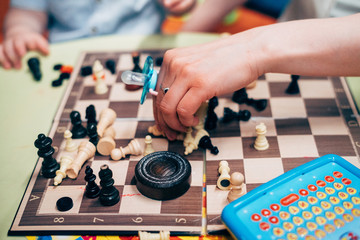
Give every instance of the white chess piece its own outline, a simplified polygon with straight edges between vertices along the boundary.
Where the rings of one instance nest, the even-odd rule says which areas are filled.
[[[220,161],[218,171],[220,175],[217,181],[217,187],[221,190],[229,190],[231,186],[230,183],[230,177],[229,172],[230,174],[230,169],[227,161],[223,160],[224,161]]]
[[[97,130],[99,137],[103,137],[104,131],[115,122],[116,118],[116,113],[113,109],[109,108],[105,108],[107,109],[102,110],[99,117],[99,121],[97,125]]]
[[[78,153],[76,157],[72,163],[66,171],[67,176],[72,179],[76,179],[81,168],[84,163],[95,155],[96,149],[95,145],[92,143],[88,141],[85,141],[80,144]]]
[[[105,82],[105,74],[104,69],[102,65],[99,60],[96,60],[94,63],[93,68],[92,66],[94,80],[96,80],[95,89],[95,93],[98,94],[105,94],[108,90],[108,88]]]
[[[244,181],[244,176],[242,173],[238,172],[235,172],[231,174],[230,181],[231,185],[231,189],[228,194],[228,196],[227,198],[229,202],[231,202],[244,195],[245,194]]]
[[[143,155],[145,156],[156,151],[154,149],[152,146],[152,139],[150,135],[147,135],[145,138],[145,147]]]
[[[72,152],[77,150],[77,146],[74,141],[73,143],[72,136],[72,134],[70,130],[66,130],[64,133],[64,137],[66,141],[65,146],[65,151]]]
[[[254,148],[259,151],[267,150],[269,148],[269,144],[267,140],[265,135],[267,131],[266,127],[264,123],[260,123],[260,124],[256,126],[256,129],[257,137],[254,144]]]
[[[69,156],[62,156],[60,160],[60,166],[59,170],[56,171],[56,176],[54,178],[54,184],[55,186],[59,185],[66,176],[66,171],[73,161],[73,158]]]
[[[134,155],[138,155],[142,154],[142,151],[141,146],[137,140],[136,139],[132,139],[129,144],[125,147],[116,148],[111,151],[111,159],[116,160],[120,160],[121,158],[125,158],[127,154],[128,156],[129,154]]]
[[[104,131],[103,137],[98,141],[97,148],[98,153],[104,156],[108,156],[112,153],[110,152],[115,148],[116,144],[114,139],[116,134],[114,128],[111,126]]]

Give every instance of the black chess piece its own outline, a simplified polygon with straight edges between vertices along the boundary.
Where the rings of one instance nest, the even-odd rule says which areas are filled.
[[[81,116],[79,112],[77,111],[72,111],[70,114],[70,116],[71,122],[73,126],[71,131],[72,133],[72,138],[75,139],[83,138],[86,136],[87,132],[86,128],[82,125]]]
[[[105,62],[105,67],[113,74],[115,74],[116,70],[116,68],[115,61],[112,59],[110,59]]]
[[[298,79],[301,77],[298,75],[291,75],[291,81],[287,89],[286,88],[286,93],[289,94],[297,94],[301,91],[299,90]]]
[[[56,176],[56,172],[60,167],[59,163],[52,157],[55,151],[53,147],[51,145],[53,140],[49,137],[47,137],[43,134],[39,134],[37,139],[36,139],[34,143],[35,147],[39,149],[37,153],[39,157],[42,157],[43,159],[41,171],[42,175],[47,178],[53,178]]]
[[[113,185],[114,185],[114,179],[112,178],[113,174],[111,170],[109,169],[108,165],[102,165],[100,168],[99,177],[101,181],[100,182],[101,187],[99,199],[101,204],[105,206],[110,206],[114,205],[120,201],[120,197],[119,192]]]
[[[214,147],[209,136],[206,135],[202,137],[199,142],[198,146],[204,149],[209,149],[212,154],[217,155],[219,152],[218,148],[215,145]]]
[[[96,123],[91,123],[87,125],[87,133],[90,139],[89,140],[90,142],[94,144],[94,146],[97,146],[97,144],[99,140],[98,134],[97,131],[97,127]]]
[[[40,81],[42,77],[42,74],[40,68],[40,62],[38,58],[37,57],[33,57],[29,59],[27,63],[28,63],[28,66],[33,76],[33,77],[36,81]]]
[[[245,104],[253,107],[258,111],[262,111],[266,109],[267,105],[267,99],[258,99],[258,100],[251,98],[249,98],[247,92],[246,93],[246,88],[241,88],[243,89],[238,90],[233,93],[232,100],[237,103],[240,104]]]
[[[95,106],[91,104],[92,105],[89,105],[86,109],[86,113],[85,117],[87,120],[87,124],[93,123],[97,124],[96,117],[96,113]]]
[[[207,115],[205,120],[205,124],[204,126],[206,130],[211,130],[216,129],[217,125],[218,118],[214,110],[218,105],[218,99],[215,95],[214,97],[210,99],[208,104]]]
[[[85,178],[84,178],[87,183],[85,192],[85,196],[89,198],[95,198],[99,196],[100,192],[100,188],[95,182],[96,177],[93,173],[93,171],[91,167],[90,166],[86,166],[85,173],[86,174]]]

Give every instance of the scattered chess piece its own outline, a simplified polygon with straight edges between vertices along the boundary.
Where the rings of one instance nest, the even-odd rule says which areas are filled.
[[[101,204],[105,206],[112,206],[119,202],[120,201],[120,197],[119,192],[113,185],[114,185],[114,179],[112,178],[113,174],[111,170],[109,169],[108,165],[101,165],[99,175],[101,188],[100,193],[99,199]]]
[[[73,160],[73,158],[69,156],[62,156],[60,160],[60,166],[59,170],[56,171],[56,175],[54,179],[54,184],[55,186],[59,185],[66,176],[66,171],[71,164]]]
[[[155,151],[152,146],[152,139],[150,135],[147,135],[145,138],[145,147],[143,155],[145,156],[151,153],[155,152]]]
[[[112,59],[108,59],[105,63],[105,67],[112,73],[110,74],[115,74],[116,70],[116,64],[114,60]]]
[[[94,198],[98,197],[100,193],[100,189],[99,187],[95,182],[96,177],[93,173],[93,171],[91,167],[90,166],[86,166],[85,173],[86,174],[85,178],[84,178],[87,183],[85,192],[85,196],[89,198]]]
[[[96,149],[95,145],[92,143],[88,141],[84,141],[79,147],[79,151],[76,157],[72,163],[66,171],[67,176],[72,179],[76,179],[80,170],[82,166],[86,161],[90,159],[95,155]]]
[[[83,138],[86,136],[87,132],[86,128],[82,125],[81,116],[79,112],[77,111],[72,111],[70,114],[70,116],[71,122],[73,126],[71,131],[72,133],[72,138],[75,139]]]
[[[289,94],[297,94],[301,91],[299,90],[298,79],[301,77],[298,75],[291,75],[291,81],[287,89],[286,88],[286,93]]]
[[[98,153],[104,156],[108,156],[110,155],[112,150],[115,148],[116,144],[114,138],[115,140],[115,133],[116,135],[114,128],[111,126],[104,131],[103,137],[98,141],[97,148]]]
[[[227,161],[223,160],[224,161],[220,161],[218,171],[220,175],[217,181],[217,187],[222,190],[229,190],[231,186],[230,183],[230,177],[229,172],[230,174],[230,169]]]
[[[99,95],[100,95],[104,94],[108,92],[108,88],[105,82],[105,74],[104,69],[102,65],[99,60],[96,60],[94,63],[92,70],[94,80],[96,80],[95,87],[95,93]]]
[[[115,160],[119,160],[126,157],[126,155],[138,155],[142,154],[142,150],[140,145],[138,141],[135,139],[134,139],[130,141],[130,142],[126,147],[122,148],[123,147],[113,149],[111,152],[111,159]]]
[[[28,63],[28,66],[33,76],[33,77],[36,81],[40,81],[42,77],[42,74],[40,68],[40,62],[38,58],[37,57],[33,57],[29,59],[27,63]]]
[[[53,178],[56,176],[56,172],[60,167],[59,163],[52,157],[55,151],[53,147],[51,145],[53,140],[49,137],[47,137],[43,134],[39,134],[37,139],[36,139],[34,143],[35,147],[39,149],[37,153],[39,157],[43,158],[42,166],[41,171],[42,175],[46,178]]]
[[[113,110],[109,108],[105,108],[107,109],[102,110],[100,114],[100,118],[97,127],[97,131],[99,136],[102,137],[105,130],[115,122],[116,118],[116,112]]]
[[[161,231],[158,233],[151,233],[143,231],[139,231],[138,233],[139,237],[140,240],[170,240],[170,232],[168,231]]]
[[[205,125],[204,125],[206,130],[211,130],[216,129],[217,125],[218,118],[214,110],[218,106],[219,102],[218,103],[218,99],[216,96],[210,99],[208,104],[207,115],[205,121]]]
[[[96,117],[96,113],[95,106],[91,104],[92,105],[89,105],[86,109],[86,114],[85,118],[87,119],[87,124],[93,123],[97,124]]]
[[[72,138],[72,134],[70,130],[66,130],[64,133],[64,137],[66,142],[65,143],[65,151],[69,152],[73,152],[77,150],[77,146],[75,142],[73,142]]]
[[[254,148],[259,151],[267,150],[269,148],[269,144],[267,140],[265,135],[267,131],[266,127],[264,123],[260,123],[260,124],[256,126],[256,131],[257,137],[254,144]]]
[[[97,128],[96,123],[89,123],[91,124],[87,125],[87,133],[89,137],[89,141],[95,145],[96,146],[97,146],[99,139],[97,131]]]
[[[228,194],[228,196],[227,198],[229,202],[231,202],[244,195],[245,194],[244,181],[244,176],[242,173],[238,172],[235,172],[231,174],[230,181],[231,185],[231,189]]]

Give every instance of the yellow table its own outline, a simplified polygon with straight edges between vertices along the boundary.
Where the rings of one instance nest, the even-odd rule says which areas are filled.
[[[67,84],[67,80],[61,87],[55,88],[51,87],[51,81],[59,77],[59,72],[53,70],[53,66],[58,63],[74,66],[81,51],[94,51],[109,50],[120,51],[147,48],[168,48],[185,46],[202,43],[216,39],[219,35],[209,34],[178,34],[180,35],[158,36],[110,36],[80,40],[59,44],[55,44],[50,47],[51,54],[46,57],[40,57],[41,67],[43,74],[42,80],[38,82],[34,81],[25,61],[36,53],[30,53],[24,58],[23,67],[20,71],[13,70],[7,71],[0,69],[0,157],[1,164],[0,171],[0,239],[26,239],[22,237],[7,237],[7,232],[11,224],[36,162],[37,156],[34,141],[39,133],[48,133],[52,124],[53,119]]]

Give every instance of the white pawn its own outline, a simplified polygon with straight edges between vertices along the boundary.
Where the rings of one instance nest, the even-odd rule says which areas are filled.
[[[137,140],[136,139],[132,139],[129,144],[125,147],[116,148],[111,151],[111,159],[116,160],[120,160],[121,158],[125,158],[127,154],[128,156],[129,154],[134,155],[138,155],[142,154],[142,151],[141,146]]]
[[[260,123],[260,124],[256,126],[256,131],[257,137],[254,144],[254,148],[259,151],[267,150],[269,148],[269,144],[265,135],[267,131],[266,127],[264,123]]]
[[[103,137],[104,131],[115,122],[116,118],[116,113],[113,109],[109,108],[105,108],[107,109],[102,110],[99,117],[99,121],[97,125],[97,130],[99,137]]]
[[[66,171],[70,165],[73,161],[73,158],[69,156],[62,156],[60,162],[60,169],[56,171],[56,175],[54,179],[54,184],[55,186],[59,185],[66,176]]]
[[[145,156],[156,151],[154,149],[152,146],[152,139],[150,135],[147,135],[145,138],[145,147],[143,155]]]
[[[230,169],[227,161],[223,160],[224,161],[220,161],[218,171],[220,175],[217,181],[217,187],[221,190],[226,190],[230,189],[231,185],[230,184],[230,177],[229,172],[230,174]]]
[[[138,232],[139,238],[141,240],[169,240],[170,238],[170,232],[168,231],[161,231],[158,233],[152,233],[141,231]]]
[[[77,150],[77,145],[72,140],[72,134],[70,130],[66,130],[64,133],[64,137],[66,141],[65,146],[65,151],[72,152],[76,150]]]
[[[245,194],[244,181],[244,177],[242,173],[238,172],[235,172],[231,174],[230,181],[231,185],[231,189],[228,194],[228,196],[227,198],[229,202],[231,202],[244,195]]]

